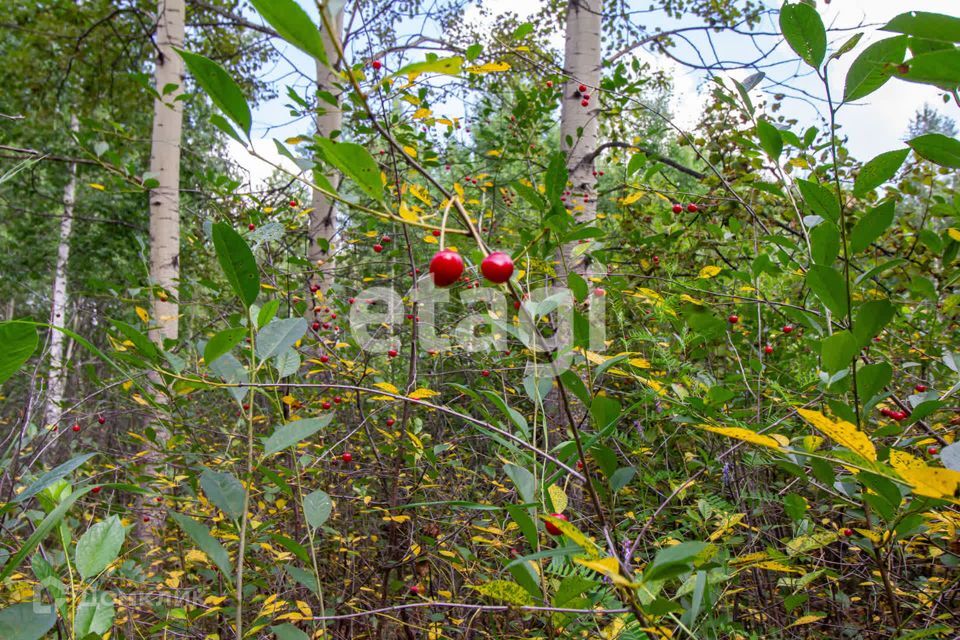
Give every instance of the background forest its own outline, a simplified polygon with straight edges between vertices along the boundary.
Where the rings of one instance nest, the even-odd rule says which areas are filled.
[[[738,0],[547,0],[533,4],[406,0],[6,0],[0,26],[0,513],[0,640],[123,638],[429,639],[458,638],[955,638],[960,631],[960,180],[960,16],[918,10],[848,25],[829,18],[830,2]],[[915,114],[855,140],[857,115],[891,89],[929,102]]]

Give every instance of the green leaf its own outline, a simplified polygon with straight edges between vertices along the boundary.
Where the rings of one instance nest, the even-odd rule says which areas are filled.
[[[266,21],[283,39],[322,63],[328,66],[328,56],[324,46],[320,28],[311,19],[305,10],[294,0],[251,0],[251,4]]]
[[[836,224],[829,220],[825,220],[812,229],[810,233],[812,256],[816,264],[828,266],[832,264],[836,259],[839,253],[841,241],[840,233]]]
[[[774,160],[779,159],[783,149],[783,138],[778,128],[764,119],[757,120],[757,131],[761,146],[770,158]]]
[[[257,327],[261,328],[268,324],[275,317],[280,305],[280,299],[272,299],[263,305],[263,306],[259,311],[257,317]]]
[[[7,640],[41,640],[57,622],[57,615],[53,606],[37,602],[24,602],[0,610],[0,638]]]
[[[590,411],[598,430],[602,430],[617,420],[621,413],[622,408],[620,404],[616,399],[606,396],[595,396],[591,402]]]
[[[858,341],[860,347],[868,346],[874,336],[879,334],[895,315],[895,309],[888,299],[868,301],[860,306],[854,325],[854,334]]]
[[[514,31],[512,35],[513,39],[521,39],[534,31],[534,26],[531,22],[526,22],[519,25]]]
[[[81,639],[85,638],[90,634],[94,634],[98,637],[102,636],[112,628],[115,615],[115,608],[112,595],[108,592],[95,591],[85,595],[76,609],[74,621],[74,631],[75,637]]]
[[[132,326],[120,320],[110,320],[111,324],[126,338],[133,343],[137,350],[149,359],[155,359],[158,353],[156,346],[147,336]]]
[[[470,587],[481,594],[499,601],[521,606],[531,605],[533,601],[529,593],[520,585],[514,582],[503,580],[494,580],[478,586]]]
[[[706,543],[697,541],[688,541],[660,550],[652,561],[644,571],[643,576],[645,582],[667,579],[685,572],[691,568],[695,559],[710,546]]]
[[[837,316],[845,316],[847,311],[847,304],[846,287],[842,275],[832,267],[817,265],[810,268],[806,277],[806,284],[811,289],[821,302]]]
[[[0,343],[3,347],[0,351],[0,384],[12,377],[33,354],[38,344],[38,334],[35,326],[25,323],[8,321],[0,323]]]
[[[636,474],[636,468],[631,466],[632,467],[623,467],[618,469],[610,476],[609,481],[610,487],[613,492],[618,492],[622,489],[627,486]]]
[[[288,622],[280,625],[275,625],[270,627],[271,632],[276,636],[277,640],[310,640],[310,637],[304,632]]]
[[[960,169],[960,141],[938,133],[930,133],[914,138],[906,143],[921,157],[942,166],[956,169]]]
[[[291,348],[307,332],[307,321],[302,317],[283,319],[275,319],[258,332],[256,342],[256,351],[259,358],[265,360],[280,354]]]
[[[316,142],[326,161],[355,182],[363,192],[371,198],[379,202],[384,201],[384,193],[379,168],[370,153],[363,147],[355,143],[343,142],[336,142],[330,139],[317,137]]]
[[[522,502],[527,503],[531,503],[535,501],[536,491],[536,480],[533,474],[527,469],[511,463],[504,464],[505,472],[516,487]]]
[[[812,67],[818,69],[823,62],[826,52],[827,41],[825,28],[821,18],[815,7],[802,2],[790,4],[784,4],[780,11],[780,28],[786,41],[799,56]]]
[[[213,362],[222,355],[228,352],[246,336],[248,330],[243,327],[224,329],[208,341],[204,349],[204,361],[207,363]]]
[[[246,308],[252,305],[258,296],[260,288],[260,280],[257,265],[252,252],[243,238],[233,229],[225,223],[215,223],[212,228],[212,236],[218,260],[231,286]]]
[[[85,580],[98,574],[117,558],[125,537],[126,531],[117,515],[113,516],[92,526],[82,535],[77,544],[75,553],[77,570],[81,577]]]
[[[879,41],[870,45],[855,59],[847,73],[845,81],[844,101],[849,102],[863,98],[872,93],[884,85],[891,77],[885,72],[889,66],[898,64],[902,62],[906,52],[908,41],[907,36],[897,36]]]
[[[906,61],[906,67],[888,68],[887,73],[892,76],[904,81],[915,83],[935,85],[946,90],[957,87],[960,83],[960,49],[951,48],[919,54]]]
[[[934,13],[917,11],[912,11],[897,15],[880,30],[904,34],[918,38],[948,42],[960,42],[960,17]]]
[[[824,368],[828,373],[832,374],[849,367],[852,360],[859,351],[859,346],[855,337],[848,330],[843,330],[823,340],[821,344],[821,356]]]
[[[880,362],[873,364],[864,366],[858,369],[856,378],[858,390],[861,396],[867,401],[876,396],[892,379],[892,366],[886,362]]]
[[[462,58],[458,56],[443,58],[434,57],[423,61],[409,64],[397,71],[394,75],[397,76],[415,73],[437,73],[449,75],[456,75],[460,74],[463,62]]]
[[[557,201],[565,189],[568,177],[568,172],[566,164],[566,156],[561,152],[556,152],[551,155],[550,160],[545,177],[545,194],[549,202]]]
[[[249,137],[252,124],[252,118],[250,109],[242,90],[224,69],[217,63],[201,55],[191,53],[180,49],[176,49],[199,86],[204,90],[218,108],[222,111]]]
[[[333,414],[329,414],[323,417],[304,419],[291,422],[286,425],[277,427],[273,434],[264,440],[264,455],[268,456],[295,445],[328,425],[333,418]]]
[[[216,565],[228,580],[232,580],[232,569],[229,555],[222,545],[212,536],[206,526],[184,515],[174,512],[170,512],[170,516],[175,520],[180,527]]]
[[[802,179],[797,179],[797,185],[804,200],[813,213],[834,222],[838,221],[840,214],[840,209],[836,193],[818,183]]]
[[[213,471],[205,468],[200,477],[200,485],[208,499],[231,519],[238,519],[242,516],[245,497],[245,490],[240,481],[232,473]]]
[[[210,370],[216,375],[224,380],[224,382],[232,384],[249,382],[249,376],[246,369],[237,358],[230,353],[225,353],[213,362],[208,363]],[[237,402],[242,402],[250,390],[242,387],[227,387],[227,391],[232,395]]]
[[[864,34],[863,32],[859,32],[850,37],[844,44],[830,55],[830,60],[838,59],[845,54],[853,50],[858,45]]]
[[[325,492],[319,489],[304,497],[303,504],[304,513],[307,521],[310,526],[317,528],[321,526],[327,521],[331,514],[332,510],[332,503],[329,495]]]
[[[895,206],[893,200],[888,200],[871,209],[856,224],[850,235],[850,249],[852,253],[858,253],[868,249],[873,242],[877,240],[892,223],[895,215]]]
[[[505,507],[511,518],[518,526],[531,548],[536,548],[538,537],[537,527],[534,521],[530,516],[525,508],[515,505],[507,505]]]
[[[83,465],[89,459],[96,455],[96,453],[88,453],[75,457],[68,461],[43,474],[32,484],[22,492],[14,497],[12,502],[19,503],[27,500],[33,497],[58,480],[66,476],[76,469]]]
[[[909,153],[909,149],[901,149],[883,153],[868,161],[861,169],[855,180],[853,191],[854,196],[863,196],[894,177]]]

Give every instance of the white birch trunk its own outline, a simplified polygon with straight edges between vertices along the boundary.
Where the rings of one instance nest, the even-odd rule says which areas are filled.
[[[67,266],[69,259],[75,203],[76,199],[77,166],[74,161],[68,164],[68,178],[63,195],[63,210],[61,219],[49,324],[53,327],[65,327],[67,323],[66,317],[68,302],[67,284],[68,280]],[[64,351],[66,347],[65,334],[61,331],[51,328],[49,347],[50,360],[44,418],[46,426],[57,424],[60,419],[66,377]],[[77,132],[80,124],[75,113],[71,118],[70,131]]]

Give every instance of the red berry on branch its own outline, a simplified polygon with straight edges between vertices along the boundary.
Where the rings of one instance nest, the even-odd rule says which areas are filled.
[[[396,423],[395,419],[391,417],[386,420],[385,423],[387,427],[391,427]]]
[[[562,534],[562,530],[553,523],[548,521],[545,524],[546,531],[550,534],[554,536],[558,536]],[[550,515],[557,520],[568,521],[568,519],[564,514],[560,513],[555,513]]]
[[[379,253],[383,252],[383,246],[380,244],[374,244],[373,247],[374,252]]]
[[[772,354],[774,352],[774,348],[770,345],[766,345],[764,348],[764,353],[768,355]]]
[[[731,314],[728,318],[728,322],[731,324],[736,324],[739,322],[739,318],[737,315]]]
[[[341,460],[345,463],[349,463],[353,460],[352,455],[350,452],[346,452],[341,455]]]
[[[687,211],[691,213],[695,213],[698,211],[698,207],[695,203],[691,203],[687,205]]]
[[[456,252],[449,250],[444,250],[436,253],[431,260],[429,267],[429,271],[433,276],[434,284],[439,287],[443,287],[451,285],[459,279],[463,273],[464,267],[463,258]]]
[[[792,325],[786,325],[784,326],[783,326],[782,330],[784,334],[788,334],[792,333],[793,329],[794,329]]]
[[[255,230],[256,226],[254,223],[249,223],[248,226],[248,230],[252,231]]]
[[[586,85],[580,84],[578,88],[578,90],[581,94],[587,91],[587,89]]]
[[[74,424],[72,427],[72,431],[74,432],[78,432],[82,429],[81,428],[79,424]]]
[[[388,356],[391,358],[395,357],[398,355],[398,351],[395,349],[390,349],[388,352]]]
[[[484,377],[489,377],[490,375],[490,371],[485,369],[481,371],[481,376]]]
[[[921,384],[917,384],[915,387],[915,391],[919,392],[920,393],[924,392],[928,389],[925,385]]]
[[[371,63],[371,67],[376,71],[380,70],[382,67],[382,63],[378,60],[373,60]]]
[[[514,271],[514,264],[510,256],[503,252],[498,252],[492,253],[485,257],[481,264],[481,271],[484,277],[491,282],[497,284],[507,283]]]
[[[683,211],[683,206],[680,204],[673,204],[672,209],[673,213],[678,214],[682,213]]]

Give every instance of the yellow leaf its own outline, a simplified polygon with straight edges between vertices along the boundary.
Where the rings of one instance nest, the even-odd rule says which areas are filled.
[[[404,146],[403,149],[405,153],[411,157],[416,158],[417,156],[417,151],[414,147],[410,146]]]
[[[427,235],[423,237],[424,242],[431,244],[438,244],[438,239],[431,234],[432,235]]]
[[[97,190],[104,191],[105,187],[101,184],[97,183],[89,183],[88,186],[92,188]]]
[[[552,502],[556,513],[561,513],[566,509],[568,502],[567,497],[563,489],[556,485],[554,483],[548,487],[548,493]]]
[[[390,383],[386,382],[378,382],[373,384],[373,386],[380,389],[385,392],[395,394],[400,394],[399,390],[395,386]]]
[[[479,593],[497,600],[517,605],[523,606],[532,604],[532,599],[525,589],[517,583],[505,580],[495,580],[484,584],[470,587]]]
[[[773,560],[761,562],[753,565],[749,568],[756,568],[779,572],[805,574],[803,570],[795,568]]]
[[[709,425],[700,425],[699,428],[728,437],[744,441],[749,443],[774,449],[780,449],[780,443],[772,437],[759,434],[749,429],[737,427],[720,427]]]
[[[465,193],[463,189],[459,182],[455,182],[453,186],[454,190],[461,201],[465,200]]]
[[[874,462],[878,459],[875,447],[866,434],[860,431],[852,424],[842,420],[834,421],[819,412],[805,409],[799,407],[798,412],[806,421],[819,430],[832,440],[844,447],[868,460]]]
[[[827,614],[819,613],[817,614],[811,614],[803,616],[799,618],[792,623],[786,628],[789,628],[799,626],[816,622],[826,617]]]
[[[401,202],[399,209],[399,216],[404,220],[410,222],[418,222],[419,220],[418,216],[412,211],[410,209],[405,203]]]
[[[650,362],[643,358],[632,358],[628,360],[629,364],[635,367],[645,369],[650,368]]]
[[[702,268],[699,273],[699,278],[704,279],[708,279],[713,277],[719,274],[723,270],[718,266],[710,265]]]
[[[641,191],[635,191],[622,199],[621,202],[624,205],[630,205],[636,202],[643,197],[644,193]]]
[[[947,232],[950,238],[960,243],[960,229],[954,228],[949,228]]]
[[[626,627],[628,616],[625,614],[615,618],[611,623],[601,630],[601,635],[604,640],[617,640],[626,629]]]
[[[432,206],[432,200],[427,190],[419,185],[410,183],[409,188],[410,193],[419,200],[428,206]]]
[[[591,558],[596,559],[600,557],[597,545],[574,525],[566,520],[561,520],[548,515],[541,514],[540,518],[546,522],[551,523],[572,541],[581,547]]]
[[[891,451],[890,458],[891,465],[903,479],[913,487],[913,492],[923,496],[960,502],[960,472],[949,469],[927,466],[922,460],[902,451]]]
[[[387,516],[383,517],[383,521],[388,522],[402,523],[410,520],[410,516],[406,515],[395,515],[393,516]]]
[[[496,149],[491,149],[493,150],[488,151],[486,155],[493,157],[498,157],[501,155],[501,151]]]
[[[482,74],[507,71],[511,68],[509,64],[505,62],[491,62],[479,66],[467,67],[465,70],[470,73],[478,74]]]
[[[135,311],[138,316],[143,323],[148,323],[150,318],[149,314],[143,307],[136,306]]]
[[[422,119],[426,118],[430,116],[432,112],[429,108],[419,108],[413,113],[412,118],[415,119]]]
[[[436,391],[432,390],[428,388],[419,388],[411,393],[409,397],[413,399],[427,399],[436,396],[441,394]]]
[[[574,557],[576,563],[586,567],[608,578],[615,584],[619,586],[631,586],[631,581],[625,578],[620,572],[618,561],[613,557],[591,560],[581,557]]]

